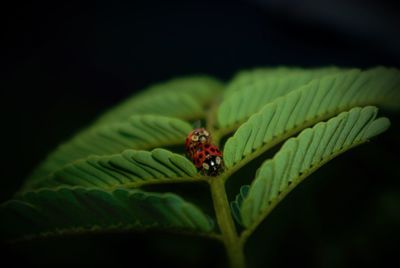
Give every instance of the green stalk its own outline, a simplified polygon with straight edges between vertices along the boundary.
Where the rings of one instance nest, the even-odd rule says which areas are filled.
[[[233,220],[225,188],[226,175],[222,174],[221,176],[211,177],[207,180],[210,185],[213,202],[218,225],[221,232],[220,240],[223,242],[231,268],[245,268],[245,258],[243,248],[244,244],[244,240],[240,239]],[[217,117],[217,111],[220,100],[217,97],[207,112],[206,125],[207,130],[213,135],[213,143],[218,146],[220,141],[221,136],[217,135],[214,135],[215,120]]]

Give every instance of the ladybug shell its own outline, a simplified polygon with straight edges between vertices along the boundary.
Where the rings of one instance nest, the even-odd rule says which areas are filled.
[[[193,161],[196,167],[197,168],[202,171],[203,174],[210,176],[217,176],[223,169],[223,163],[222,154],[218,148],[218,147],[212,144],[206,144],[199,147],[195,153],[193,159]]]
[[[209,133],[206,129],[202,128],[199,128],[192,130],[187,137],[185,143],[185,147],[188,157],[193,158],[196,151],[198,151],[203,144],[206,144],[211,142],[211,138]]]

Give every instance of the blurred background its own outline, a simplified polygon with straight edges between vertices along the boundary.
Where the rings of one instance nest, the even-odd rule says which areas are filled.
[[[228,81],[238,70],[260,66],[295,66],[314,67],[330,65],[366,68],[381,65],[400,68],[400,16],[397,1],[315,0],[154,1],[132,1],[128,4],[117,1],[75,2],[14,2],[14,6],[3,10],[6,23],[3,56],[4,67],[1,92],[3,165],[1,171],[0,202],[9,199],[32,169],[58,144],[88,124],[107,108],[151,84],[178,76],[203,73]],[[389,262],[399,265],[400,219],[399,141],[400,117],[387,111],[381,111],[393,121],[391,129],[371,142],[355,149],[336,159],[314,174],[287,197],[260,227],[249,242],[246,251],[249,267],[299,266],[316,267],[377,267]],[[170,267],[222,267],[226,264],[223,248],[215,242],[189,237],[156,234],[115,234],[61,238],[36,241],[5,247],[6,259],[21,264],[110,264],[123,261],[134,267],[136,262],[142,261],[150,265]],[[200,192],[208,193],[205,187],[199,191],[191,186],[183,186],[176,191],[185,193],[196,202],[201,202]],[[228,186],[232,198],[239,185],[232,184]]]

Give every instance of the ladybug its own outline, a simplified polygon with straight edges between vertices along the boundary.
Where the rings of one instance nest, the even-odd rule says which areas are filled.
[[[202,128],[197,128],[195,129],[189,133],[186,139],[185,144],[186,153],[189,158],[193,158],[193,157],[196,152],[202,145],[207,144],[211,142],[211,137],[209,133],[206,129]]]
[[[192,159],[197,169],[199,169],[204,175],[211,176],[216,176],[220,174],[224,169],[224,165],[221,151],[214,144],[206,144],[202,145],[196,150]]]

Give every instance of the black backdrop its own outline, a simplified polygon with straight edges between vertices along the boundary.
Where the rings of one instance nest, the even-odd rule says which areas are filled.
[[[380,65],[400,67],[400,32],[398,10],[393,1],[300,1],[160,1],[122,3],[117,1],[77,2],[21,2],[6,11],[6,25],[3,62],[5,68],[1,95],[3,156],[1,173],[0,202],[10,198],[30,171],[54,147],[93,120],[99,113],[136,91],[150,84],[181,75],[207,73],[227,81],[237,70],[251,67],[284,65],[312,67],[330,65],[365,68]],[[333,267],[374,266],[395,258],[398,253],[400,192],[399,173],[393,165],[398,159],[399,115],[383,112],[393,120],[393,128],[372,143],[356,149],[329,164],[292,193],[278,208],[250,241],[247,250],[250,265],[306,265],[310,267]],[[24,263],[79,263],[102,264],[122,261],[134,263],[138,260],[178,267],[188,265],[201,267],[224,265],[224,250],[219,246],[204,240],[158,234],[126,234],[77,237],[39,241],[7,247],[8,260]]]

